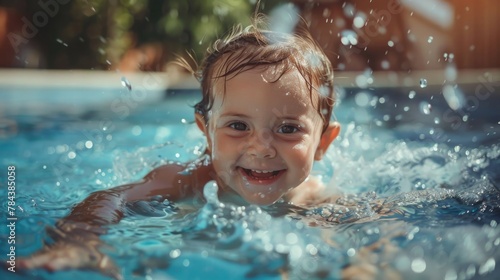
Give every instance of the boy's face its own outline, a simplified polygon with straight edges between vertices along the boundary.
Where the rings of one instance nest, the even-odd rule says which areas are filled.
[[[207,126],[203,126],[201,117],[197,116],[198,125],[204,129],[214,169],[217,175],[218,184],[225,188],[229,187],[250,203],[261,205],[268,205],[274,203],[290,190],[298,186],[308,177],[315,159],[320,159],[328,146],[338,133],[338,126],[331,127],[322,135],[323,122],[317,110],[317,97],[314,93],[312,101],[304,80],[297,70],[288,71],[278,81],[274,82],[278,77],[273,71],[276,67],[261,67],[240,73],[226,81],[225,92],[223,79],[218,79],[213,88],[214,102]]]

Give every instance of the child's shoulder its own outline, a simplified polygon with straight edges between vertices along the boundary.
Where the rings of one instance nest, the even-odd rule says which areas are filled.
[[[291,190],[286,196],[286,200],[296,205],[314,205],[323,202],[328,199],[333,197],[326,194],[326,188],[324,184],[317,178],[313,176],[309,176],[304,182],[297,187]]]
[[[190,185],[190,187],[195,188],[199,186],[203,187],[205,183],[211,180],[211,176],[213,173],[213,169],[211,164],[204,164],[197,160],[191,162],[185,163],[171,163],[160,166],[154,169],[147,174],[144,178],[146,180],[157,181],[164,184],[169,183],[185,185]]]

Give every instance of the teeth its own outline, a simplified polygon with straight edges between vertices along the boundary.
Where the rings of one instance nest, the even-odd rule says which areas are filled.
[[[253,172],[258,173],[270,173],[274,171],[272,171],[258,170],[252,170]]]

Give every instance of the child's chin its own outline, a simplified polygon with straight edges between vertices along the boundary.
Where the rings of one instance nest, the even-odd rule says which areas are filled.
[[[266,206],[274,204],[277,201],[281,198],[281,196],[273,194],[252,194],[254,195],[246,196],[244,197],[247,202],[255,205],[262,206]]]

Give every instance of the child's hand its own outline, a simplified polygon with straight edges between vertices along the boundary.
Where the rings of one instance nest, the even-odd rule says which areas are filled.
[[[17,264],[19,269],[34,269],[41,268],[51,272],[59,270],[72,269],[84,269],[95,270],[100,272],[115,279],[122,279],[121,273],[110,257],[100,252],[98,248],[103,245],[98,235],[90,232],[72,232],[66,233],[58,229],[51,228],[46,230],[55,241],[55,243],[48,245],[47,244],[39,251],[28,257],[20,259]]]

